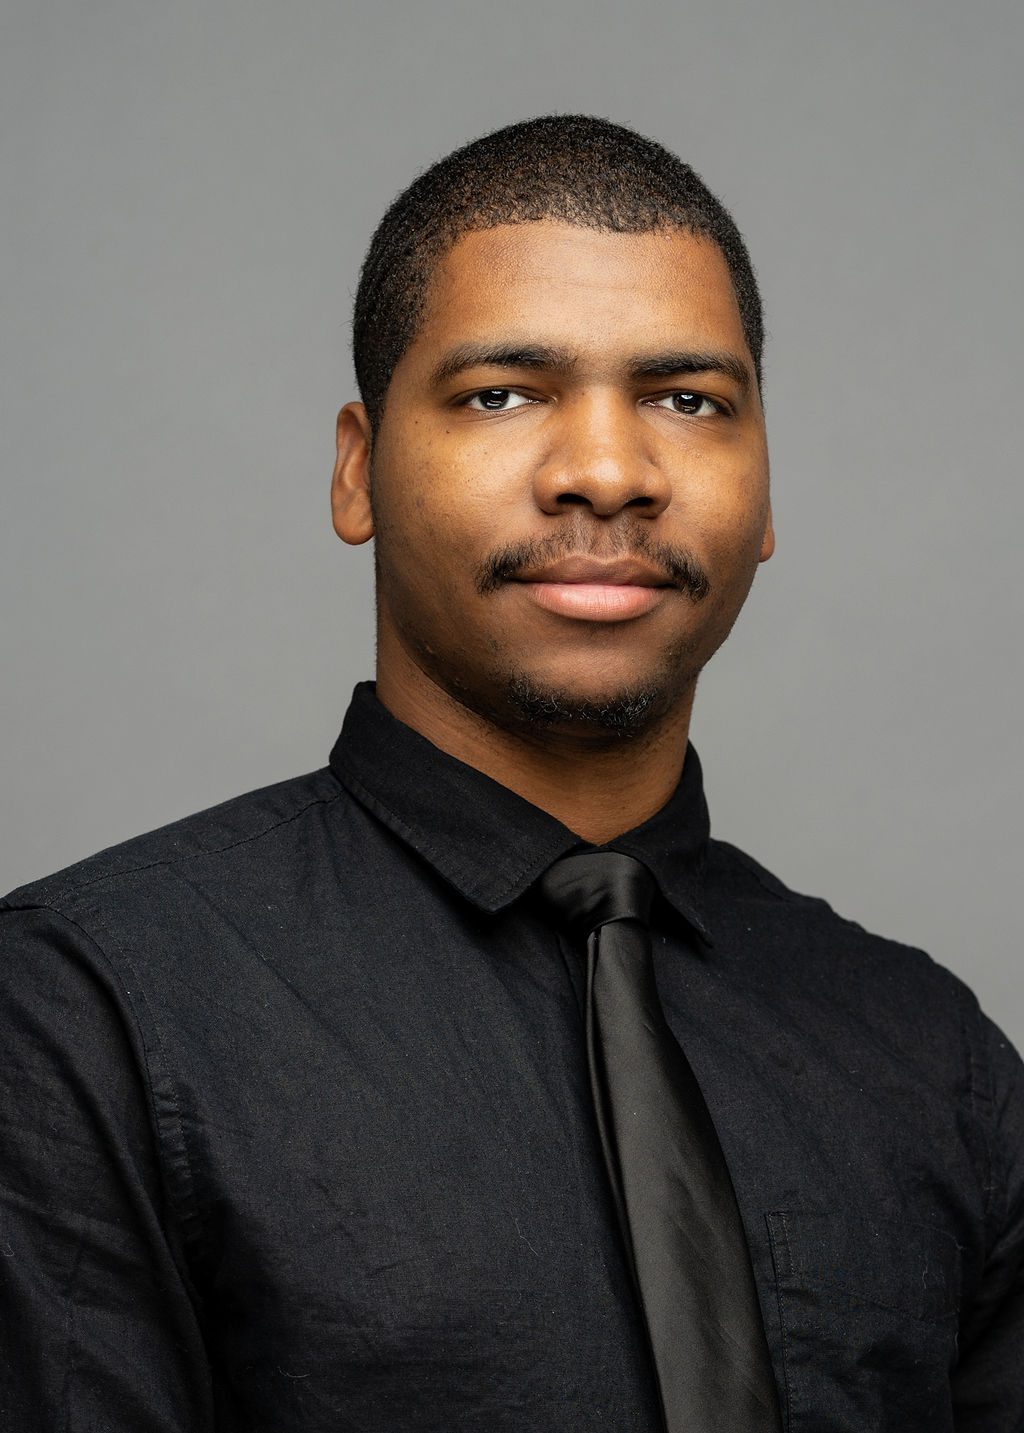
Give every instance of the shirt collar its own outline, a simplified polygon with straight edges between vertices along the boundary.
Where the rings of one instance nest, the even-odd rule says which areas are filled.
[[[373,682],[358,684],[330,758],[331,770],[348,791],[478,908],[496,913],[524,894],[553,861],[571,851],[595,849],[545,812],[482,773],[447,754],[390,714],[376,698]],[[711,938],[703,916],[702,880],[709,830],[700,764],[693,746],[688,747],[681,781],[666,805],[640,826],[616,838],[609,846],[642,861],[654,874],[663,895],[708,942]]]

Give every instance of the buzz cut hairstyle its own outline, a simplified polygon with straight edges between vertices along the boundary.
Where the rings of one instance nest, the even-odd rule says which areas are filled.
[[[355,299],[352,330],[355,374],[374,435],[378,431],[393,372],[418,331],[434,270],[440,258],[465,234],[503,225],[552,220],[602,232],[641,233],[679,229],[715,243],[727,263],[759,388],[762,380],[763,314],[755,273],[744,240],[730,214],[690,166],[660,144],[624,126],[602,118],[570,114],[539,117],[503,127],[456,150],[427,168],[390,205],[373,235],[362,269]]]

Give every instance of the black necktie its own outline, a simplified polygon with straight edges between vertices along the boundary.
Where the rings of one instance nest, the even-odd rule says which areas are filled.
[[[575,938],[587,940],[587,1051],[594,1105],[615,1204],[645,1318],[659,1384],[666,1427],[671,1433],[772,1433],[782,1428],[777,1397],[745,1235],[724,1156],[696,1078],[666,1022],[655,985],[648,920],[655,882],[645,865],[622,853],[603,851],[563,857],[541,879],[542,896]]]

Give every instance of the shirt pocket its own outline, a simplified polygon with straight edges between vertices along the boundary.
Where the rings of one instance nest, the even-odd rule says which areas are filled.
[[[960,1250],[954,1238],[941,1229],[921,1224],[802,1211],[776,1211],[767,1215],[779,1304],[786,1391],[786,1427],[789,1433],[907,1433],[917,1430],[939,1433],[953,1428],[949,1377],[955,1357],[960,1281]]]

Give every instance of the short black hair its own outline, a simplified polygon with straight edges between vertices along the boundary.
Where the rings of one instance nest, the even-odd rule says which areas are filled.
[[[461,147],[432,165],[393,201],[374,233],[361,272],[353,313],[353,356],[358,385],[373,431],[377,430],[394,370],[416,333],[436,261],[466,233],[514,223],[553,219],[587,228],[626,233],[680,228],[716,243],[726,261],[734,287],[743,328],[760,385],[764,336],[762,307],[754,270],[744,240],[729,213],[692,169],[662,145],[626,127],[601,118],[574,114],[544,116],[506,126]]]

